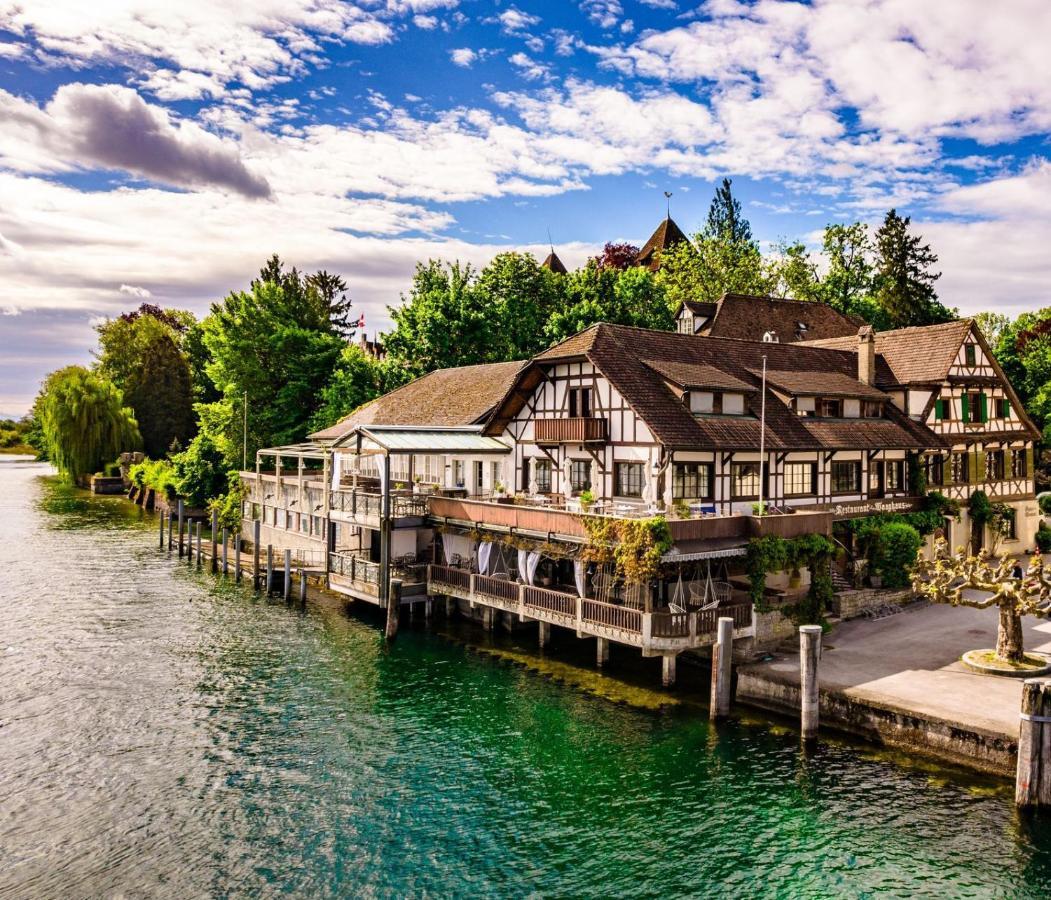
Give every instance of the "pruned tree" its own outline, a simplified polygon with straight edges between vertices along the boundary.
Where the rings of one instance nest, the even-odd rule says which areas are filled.
[[[1016,561],[1007,555],[995,560],[984,548],[976,555],[970,555],[961,547],[951,554],[944,538],[935,543],[933,558],[919,560],[912,570],[913,589],[931,602],[982,609],[998,607],[999,617],[996,658],[1005,662],[1019,663],[1025,660],[1021,619],[1025,614],[1044,618],[1051,616],[1051,576],[1046,571],[1040,554],[1033,555],[1024,577],[1018,578],[1011,575]]]

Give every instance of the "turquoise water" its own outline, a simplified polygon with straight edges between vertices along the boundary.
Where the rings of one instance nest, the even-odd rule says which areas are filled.
[[[734,722],[712,729],[692,705],[654,711],[612,702],[589,691],[646,704],[655,672],[615,655],[612,675],[599,679],[586,662],[573,666],[573,640],[558,647],[553,665],[504,640],[501,653],[569,681],[568,685],[465,648],[480,636],[465,629],[455,641],[416,624],[386,648],[374,617],[314,609],[300,612],[191,570],[157,549],[153,521],[118,499],[88,497],[58,484],[38,465],[0,460],[0,562],[5,576],[3,625],[0,629],[0,897],[392,896],[816,896],[1046,897],[1051,895],[1051,820],[1016,815],[1007,784],[947,775],[825,740],[808,756],[791,730],[764,722]]]

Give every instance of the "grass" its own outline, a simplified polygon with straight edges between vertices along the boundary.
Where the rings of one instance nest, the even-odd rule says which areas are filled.
[[[18,444],[12,446],[0,448],[0,454],[21,455],[32,455],[35,457],[37,453],[36,449],[26,444]]]
[[[1048,658],[1031,654],[1024,654],[1022,662],[1012,662],[998,658],[994,650],[975,650],[965,654],[968,661],[991,668],[1007,671],[1022,671],[1032,669],[1044,669],[1048,664]]]

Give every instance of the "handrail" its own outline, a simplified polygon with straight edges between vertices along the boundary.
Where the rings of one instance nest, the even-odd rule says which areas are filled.
[[[427,577],[428,583],[444,584],[469,592],[471,573],[464,569],[434,564],[430,564],[427,568]]]
[[[332,510],[365,517],[381,517],[383,512],[383,494],[356,490],[337,490],[330,493],[330,506]],[[393,518],[404,517],[424,517],[428,511],[426,496],[390,493],[390,513]]]
[[[591,599],[583,599],[582,604],[582,619],[589,622],[636,633],[642,633],[643,614],[640,610],[629,607],[615,605]]]
[[[523,599],[525,607],[532,607],[568,617],[575,617],[578,597],[573,595],[544,588],[530,585],[526,585],[523,589]]]

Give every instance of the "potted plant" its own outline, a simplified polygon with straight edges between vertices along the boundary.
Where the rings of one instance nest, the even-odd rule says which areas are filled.
[[[595,501],[595,494],[589,489],[584,489],[578,496],[579,503],[583,512],[589,512]]]

